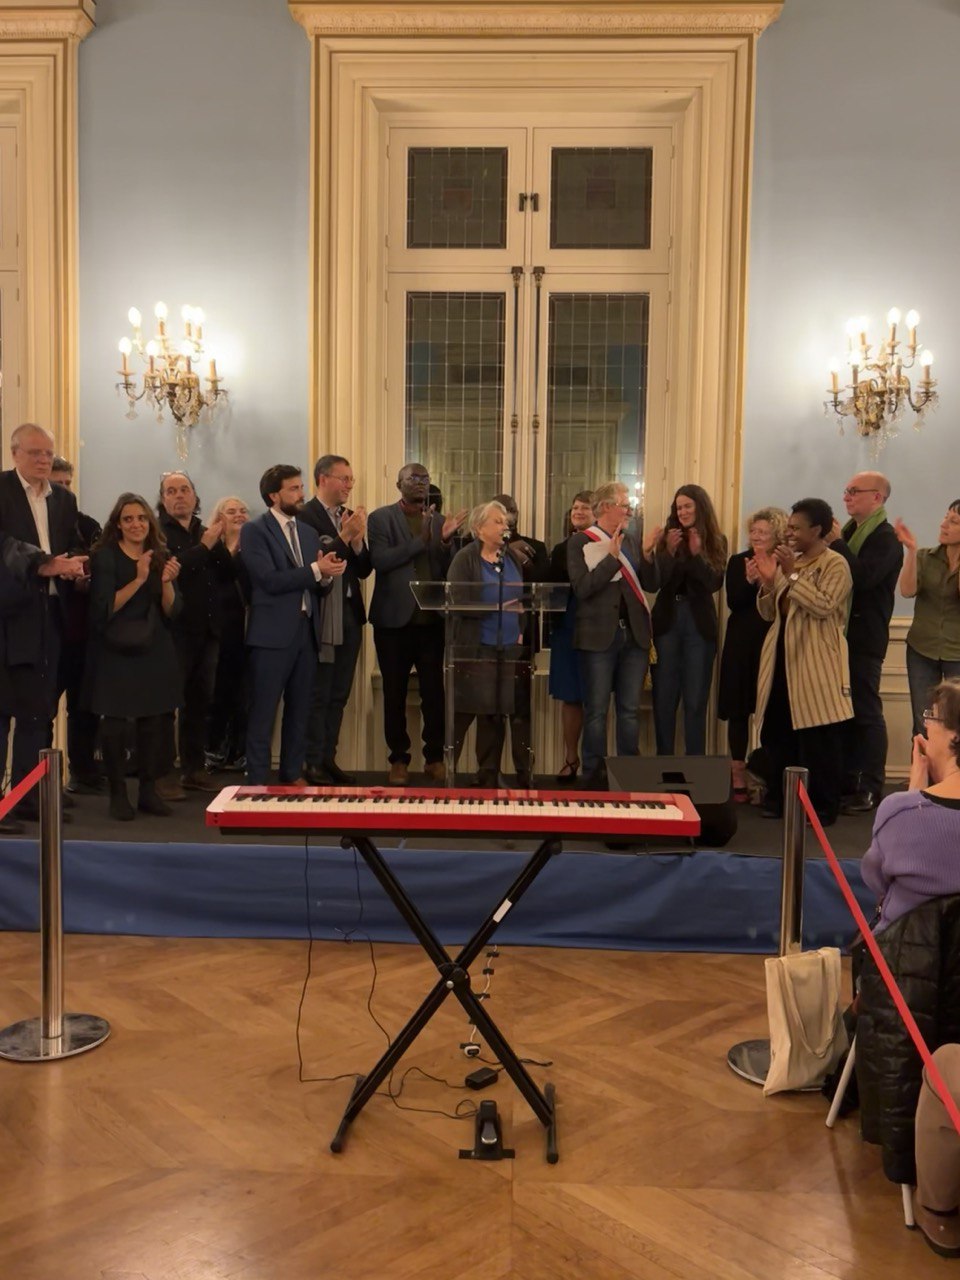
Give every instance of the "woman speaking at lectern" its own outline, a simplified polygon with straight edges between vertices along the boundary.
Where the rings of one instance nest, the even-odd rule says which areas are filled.
[[[455,555],[448,573],[453,607],[461,606],[455,616],[454,637],[455,682],[454,693],[455,753],[458,758],[472,720],[477,719],[476,746],[479,786],[497,787],[505,730],[505,717],[510,717],[512,757],[520,788],[531,785],[530,740],[530,671],[521,640],[522,613],[520,607],[525,543],[506,541],[510,531],[507,511],[501,503],[493,500],[474,508],[468,524],[474,539]],[[490,610],[467,607],[487,604]]]

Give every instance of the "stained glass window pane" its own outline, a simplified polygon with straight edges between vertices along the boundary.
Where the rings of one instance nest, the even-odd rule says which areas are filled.
[[[550,245],[556,249],[649,249],[651,244],[652,172],[653,153],[651,148],[604,147],[598,148],[553,148],[551,157]]]
[[[405,460],[423,462],[443,496],[443,510],[450,512],[476,505],[502,490],[502,454],[504,389],[505,297],[503,293],[415,292],[407,294]]]
[[[408,153],[407,209],[407,247],[416,249],[463,248],[495,249],[506,247],[507,219],[507,148],[439,147],[435,148],[411,148]]]
[[[649,317],[649,294],[572,293],[551,295],[548,314],[547,405],[547,540],[553,542],[565,536],[564,521],[576,493],[615,480],[626,484],[632,496],[642,494],[645,432]]]

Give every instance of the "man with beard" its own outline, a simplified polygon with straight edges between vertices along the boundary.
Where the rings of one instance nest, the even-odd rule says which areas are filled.
[[[246,639],[248,651],[251,696],[246,741],[247,783],[254,786],[268,782],[272,731],[281,696],[284,702],[279,773],[280,784],[304,785],[303,772],[307,725],[321,641],[321,598],[331,589],[334,579],[342,575],[347,563],[334,552],[324,552],[316,531],[296,518],[303,504],[304,495],[301,469],[282,463],[268,468],[260,480],[260,491],[268,512],[242,527],[239,552],[251,580],[251,599]]]

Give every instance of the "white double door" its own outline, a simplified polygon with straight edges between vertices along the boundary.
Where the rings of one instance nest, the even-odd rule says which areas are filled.
[[[389,129],[386,161],[388,180],[386,255],[388,467],[415,460],[426,464],[449,512],[509,491],[519,502],[521,530],[553,544],[564,535],[564,516],[576,493],[616,478],[642,499],[646,478],[662,470],[670,237],[671,141],[667,129],[565,123],[545,118],[517,127],[469,122]]]

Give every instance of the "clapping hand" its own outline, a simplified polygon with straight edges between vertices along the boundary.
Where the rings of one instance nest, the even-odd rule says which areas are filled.
[[[444,521],[441,532],[441,541],[448,542],[460,528],[466,518],[468,513],[467,509],[462,509],[456,513],[447,517]]]
[[[776,577],[777,561],[771,553],[763,550],[757,550],[752,561],[755,578],[750,579],[757,581],[768,590],[772,588]],[[748,566],[752,563],[748,560]]]
[[[171,556],[164,564],[162,569],[161,578],[162,583],[172,583],[178,577],[181,567],[179,560],[175,557]]]
[[[745,575],[748,582],[755,585],[759,584],[761,580],[759,570],[756,559],[756,555],[761,553],[755,553],[755,557],[748,557],[745,562]]]
[[[688,531],[687,538],[688,548],[691,556],[696,556],[700,554],[702,549],[702,540],[698,530],[695,526],[691,526]]]
[[[901,544],[905,546],[909,551],[916,552],[917,548],[917,541],[915,536],[902,519],[897,518],[894,523],[894,529],[897,537]]]
[[[651,559],[655,548],[663,532],[662,526],[657,526],[644,535],[642,547],[643,554],[646,559]]]
[[[65,555],[59,555],[51,558],[37,569],[38,576],[47,577],[56,577],[68,580],[82,579],[86,575],[88,557],[84,556],[73,557]]]
[[[366,534],[367,520],[366,511],[363,507],[359,507],[343,520],[339,531],[341,540],[346,543],[351,544],[362,542]]]
[[[153,551],[147,551],[138,557],[136,567],[136,580],[141,584],[146,581],[150,570],[154,554]]]
[[[622,528],[611,536],[606,546],[606,553],[612,556],[615,560],[619,560],[621,554],[624,535]]]
[[[666,549],[669,554],[675,555],[683,539],[683,530],[679,528],[672,528],[667,531],[666,538]]]
[[[931,780],[930,776],[929,761],[926,752],[926,738],[921,734],[914,736],[913,743],[911,765],[908,786],[910,790],[920,790],[926,788]]]
[[[348,563],[334,552],[321,553],[317,555],[316,562],[320,570],[321,576],[329,578],[342,576]]]
[[[200,541],[208,550],[212,549],[222,537],[225,529],[225,521],[221,518],[211,522],[202,535]]]
[[[776,561],[781,568],[785,576],[789,576],[794,571],[796,563],[796,558],[792,549],[784,543],[775,548],[773,555]]]

